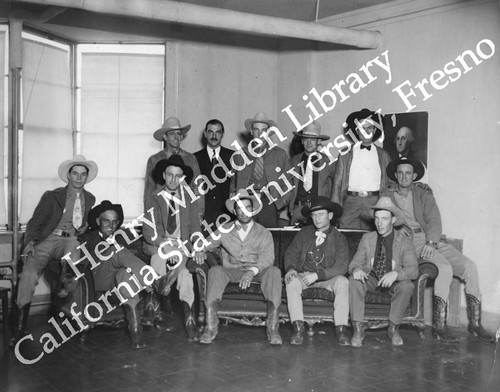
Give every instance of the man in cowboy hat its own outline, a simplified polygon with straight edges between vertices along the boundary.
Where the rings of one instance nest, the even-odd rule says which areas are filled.
[[[183,159],[178,155],[173,155],[169,158],[160,160],[153,169],[152,176],[157,184],[162,187],[159,194],[150,196],[146,201],[146,211],[152,211],[154,219],[154,226],[143,224],[143,233],[145,241],[143,247],[144,253],[151,257],[151,265],[158,274],[164,278],[158,281],[157,289],[161,295],[165,296],[169,294],[171,285],[176,281],[180,299],[183,304],[186,330],[189,342],[200,340],[193,307],[194,300],[193,277],[186,267],[187,260],[193,249],[190,239],[192,234],[200,231],[200,221],[197,203],[192,203],[185,199],[183,204],[180,186],[182,177],[187,184],[192,180],[193,174],[192,168],[184,163]]]
[[[312,199],[322,196],[331,199],[332,193],[335,164],[329,164],[329,160],[327,156],[318,151],[318,144],[320,140],[322,141],[330,139],[329,136],[321,134],[321,125],[314,121],[298,132],[292,132],[296,136],[300,138],[305,151],[301,154],[295,155],[290,162],[292,168],[298,173],[303,173],[303,179],[300,179],[296,176],[290,175],[290,181],[293,187],[289,205],[289,210],[291,218],[291,225],[295,225],[298,222],[305,223],[305,219],[300,212],[304,206],[309,205]]]
[[[335,170],[332,200],[341,205],[344,211],[340,224],[341,228],[364,229],[372,229],[372,223],[370,206],[376,202],[380,194],[387,186],[386,168],[390,160],[388,153],[381,148],[373,144],[383,135],[382,126],[382,115],[363,108],[361,111],[351,113],[347,118],[344,131],[350,135],[354,135],[354,145],[348,153],[339,155]]]
[[[253,187],[253,192],[259,199],[262,207],[259,213],[254,217],[255,221],[268,228],[278,227],[278,223],[279,211],[283,209],[288,203],[290,196],[290,192],[282,193],[276,188],[282,184],[284,185],[280,188],[286,189],[286,185],[278,178],[290,168],[290,163],[285,151],[274,144],[270,146],[267,138],[262,135],[268,132],[269,127],[276,127],[276,123],[268,118],[266,114],[262,112],[258,112],[254,117],[244,121],[245,127],[252,135],[252,140],[247,147],[242,150],[249,160],[248,165],[241,155],[235,154],[234,162],[236,167],[243,167],[242,171],[236,171],[235,175],[231,178],[231,192],[235,192],[238,189]],[[267,191],[270,195],[265,195]]]
[[[240,288],[244,290],[250,287],[252,281],[259,282],[264,296],[268,304],[267,319],[266,323],[268,339],[272,345],[281,345],[282,341],[279,331],[279,319],[278,310],[281,303],[281,291],[282,287],[280,270],[274,265],[274,243],[270,231],[260,224],[254,221],[252,216],[254,209],[258,202],[257,198],[244,189],[239,189],[236,200],[230,199],[226,200],[226,206],[229,211],[236,216],[236,221],[226,223],[216,232],[218,240],[211,239],[206,251],[211,251],[217,248],[221,248],[222,258],[222,266],[214,266],[209,269],[206,302],[207,311],[206,316],[206,326],[200,342],[206,344],[211,343],[216,337],[218,330],[217,308],[228,282],[239,282]],[[196,262],[200,264],[204,262],[206,254],[202,252],[195,256]]]
[[[18,309],[14,334],[11,344],[15,344],[25,333],[29,311],[33,295],[40,277],[50,260],[59,260],[68,253],[76,254],[79,243],[76,237],[87,230],[87,216],[95,201],[95,197],[84,189],[85,184],[90,182],[97,176],[98,168],[96,163],[87,159],[82,155],[76,155],[73,159],[67,160],[61,163],[58,169],[59,178],[68,185],[48,191],[43,194],[34,212],[33,216],[28,222],[24,239],[25,246],[22,255],[24,263],[18,286],[17,297],[17,305]],[[67,263],[63,263],[63,272]]]
[[[479,287],[477,267],[474,262],[447,243],[445,238],[442,238],[442,224],[439,210],[432,192],[427,186],[423,187],[414,183],[421,179],[425,172],[424,164],[417,159],[403,158],[391,162],[387,168],[387,174],[390,179],[397,182],[395,189],[391,189],[388,193],[396,205],[403,210],[406,217],[406,227],[413,240],[416,251],[420,258],[434,263],[438,268],[438,274],[434,284],[433,316],[434,332],[438,340],[446,342],[458,342],[458,337],[451,334],[447,327],[447,305],[452,277],[456,276],[465,282],[465,289],[469,322],[469,332],[477,336],[482,340],[491,341],[492,337],[483,327],[480,322],[481,312],[481,293]]]
[[[349,261],[349,252],[346,238],[332,225],[342,214],[342,207],[332,202],[324,195],[312,200],[310,207],[303,207],[303,216],[312,218],[313,225],[302,228],[297,234],[285,253],[285,279],[288,309],[294,329],[290,344],[303,344],[304,324],[303,307],[301,294],[304,289],[312,287],[324,288],[335,293],[334,310],[334,317],[336,334],[340,345],[345,346],[351,344],[346,331],[348,322],[349,306],[349,283],[346,277]]]
[[[190,185],[195,195],[200,198],[197,201],[200,217],[203,217],[204,211],[204,196],[200,194],[198,188],[191,181],[200,175],[200,171],[197,159],[194,155],[180,148],[183,139],[192,126],[189,124],[182,126],[178,118],[174,117],[169,117],[163,124],[161,128],[155,131],[153,135],[154,139],[164,142],[164,149],[150,157],[147,162],[144,193],[144,204],[150,195],[155,195],[162,190],[161,186],[155,182],[152,176],[153,170],[158,162],[164,159],[168,159],[175,154],[179,155],[182,159],[193,171],[193,175],[190,181],[185,183]]]
[[[403,340],[399,333],[399,324],[410,301],[414,286],[412,281],[418,277],[418,261],[412,241],[403,233],[394,229],[394,226],[398,226],[404,223],[405,217],[402,211],[396,207],[389,197],[381,197],[373,208],[376,231],[364,234],[349,267],[350,276],[349,283],[351,320],[354,328],[354,333],[350,343],[354,347],[361,347],[364,337],[364,313],[366,292],[385,291],[391,295],[391,303],[389,319],[388,335],[391,339],[393,345],[403,345]]]

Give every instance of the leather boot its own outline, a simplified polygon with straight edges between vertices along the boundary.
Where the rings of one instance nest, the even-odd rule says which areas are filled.
[[[335,327],[336,335],[338,341],[341,346],[349,346],[350,344],[350,339],[348,338],[347,331],[347,327],[343,325],[341,325]]]
[[[290,340],[290,343],[294,345],[301,345],[303,342],[303,336],[305,329],[304,325],[304,321],[300,320],[298,320],[293,322],[293,324],[294,330]]]
[[[218,325],[219,321],[217,315],[218,303],[219,302],[215,301],[211,303],[206,305],[206,325],[203,334],[200,339],[200,343],[205,344],[210,344],[215,338],[218,332]]]
[[[152,290],[151,292],[146,293],[145,298],[146,296],[145,303],[145,307],[141,322],[143,326],[153,326],[155,317],[156,310],[159,306],[156,297],[155,299],[155,294]]]
[[[175,281],[175,275],[169,271],[167,271],[167,274],[162,276],[153,283],[153,286],[155,290],[158,294],[162,296],[166,296],[170,293],[171,289],[172,286]]]
[[[271,301],[268,301],[267,304],[268,307],[266,323],[267,329],[267,334],[268,340],[271,345],[282,345],[282,339],[279,333],[279,319],[278,310]]]
[[[399,325],[397,325],[390,321],[389,323],[388,330],[388,335],[391,339],[393,345],[396,346],[400,346],[404,344],[403,340],[399,333]]]
[[[436,339],[445,343],[455,343],[459,341],[459,337],[454,335],[450,333],[447,327],[447,315],[448,305],[446,301],[442,298],[434,295],[433,306],[433,317],[434,321],[433,330]]]
[[[142,325],[140,321],[142,312],[144,309],[144,302],[142,298],[138,302],[134,302],[131,298],[128,302],[122,305],[124,310],[127,322],[128,329],[132,342],[132,348],[136,349],[140,349],[146,346],[143,340],[143,332]]]
[[[28,303],[21,308],[16,308],[15,320],[15,324],[11,339],[9,343],[10,347],[14,347],[18,341],[28,333],[27,328],[27,320],[31,304],[32,303]]]
[[[365,336],[364,327],[364,322],[359,322],[355,321],[351,324],[353,324],[354,332],[351,341],[351,346],[354,347],[361,347]]]
[[[467,312],[468,317],[469,321],[468,331],[482,340],[488,342],[492,342],[494,341],[493,337],[485,330],[481,324],[481,301],[476,297],[470,294],[466,294]]]
[[[188,302],[182,301],[184,313],[185,321],[185,326],[187,334],[188,340],[189,342],[199,341],[199,333],[196,322],[196,318],[194,313],[193,306],[189,306]]]

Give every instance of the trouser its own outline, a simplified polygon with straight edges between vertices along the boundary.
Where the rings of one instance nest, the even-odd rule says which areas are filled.
[[[301,280],[305,273],[299,273],[297,277],[293,278],[290,283],[286,285],[287,303],[291,322],[304,320],[303,312],[302,291],[307,288],[312,288],[314,287],[327,289],[335,294],[334,305],[334,309],[333,313],[335,325],[339,326],[343,325],[346,326],[348,322],[349,306],[349,283],[348,279],[341,275],[332,278],[326,281],[316,282],[308,286]]]
[[[79,252],[77,248],[80,244],[75,236],[63,237],[52,234],[34,247],[34,254],[25,260],[18,286],[17,299],[17,304],[19,308],[31,302],[32,298],[40,277],[44,270],[50,260],[59,260],[66,254],[71,253],[72,258],[79,256]]]
[[[264,194],[260,194],[259,196],[261,200],[262,207],[260,211],[253,217],[256,222],[267,228],[278,228],[278,220],[279,216],[278,211],[274,203],[270,203],[268,198]]]
[[[216,301],[220,301],[226,287],[229,282],[239,282],[247,270],[244,270],[225,268],[221,266],[215,266],[210,269],[208,275],[208,282],[206,304],[210,304]],[[261,282],[261,289],[266,300],[271,301],[277,310],[281,303],[281,291],[282,287],[280,270],[276,266],[271,266],[261,271],[257,275],[253,277],[253,281]]]
[[[365,303],[365,298],[366,292],[376,292],[381,289],[377,286],[378,281],[375,277],[368,275],[364,282],[355,279],[351,276],[349,280],[349,285],[351,321],[356,322],[362,322],[364,319]],[[414,288],[414,283],[409,280],[403,280],[401,281],[396,281],[390,288],[386,289],[391,295],[391,303],[389,317],[389,321],[393,322],[394,324],[399,325],[403,317],[405,311],[409,304]]]
[[[350,195],[346,195],[343,202],[343,213],[339,223],[341,228],[373,230],[373,214],[370,207],[376,204],[379,196],[369,196],[365,197]]]
[[[437,248],[433,253],[433,257],[429,261],[436,265],[438,269],[438,274],[434,284],[434,295],[438,296],[447,301],[449,296],[450,287],[453,276],[457,277],[465,282],[465,292],[474,296],[481,300],[481,294],[479,288],[478,272],[475,263],[457,250],[451,245],[440,241]],[[420,255],[422,249],[425,244],[425,234],[417,232],[414,236],[414,243],[417,255]]]

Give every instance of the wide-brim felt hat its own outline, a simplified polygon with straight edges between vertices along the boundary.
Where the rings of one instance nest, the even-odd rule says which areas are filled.
[[[251,200],[252,204],[254,208],[258,205],[258,201],[257,197],[249,193],[247,189],[242,189],[237,190],[236,194],[237,195],[239,200]],[[225,205],[227,209],[230,213],[235,214],[235,206],[237,202],[237,201],[233,200],[230,198],[226,200]]]
[[[406,218],[402,210],[396,206],[390,197],[386,196],[381,196],[375,205],[370,207],[374,212],[378,210],[385,210],[389,211],[396,217],[396,221],[393,226],[400,226],[406,222]]]
[[[116,212],[118,216],[119,223],[118,228],[122,225],[124,218],[123,207],[119,204],[113,204],[108,200],[104,200],[98,205],[91,209],[88,216],[88,221],[90,230],[98,230],[97,220],[102,213],[109,210],[112,210]]]
[[[378,124],[381,124],[382,115],[378,113],[372,111],[366,108],[361,109],[361,110],[351,113],[347,118],[345,122],[344,133],[347,133],[348,130],[352,130],[352,131],[359,139],[359,131],[355,120],[358,120],[358,122],[362,123],[362,120],[369,119]],[[372,138],[372,142],[377,141],[382,135],[381,129],[375,128],[374,134]]]
[[[309,218],[312,212],[319,210],[325,209],[330,212],[334,214],[333,220],[338,220],[342,216],[343,212],[343,208],[337,203],[333,202],[328,198],[323,196],[319,196],[311,201],[311,206],[305,206],[301,209],[301,213],[305,218]]]
[[[185,177],[186,184],[190,184],[190,183],[193,178],[193,171],[191,167],[186,165],[185,164],[181,156],[174,154],[170,158],[161,160],[156,164],[152,172],[152,177],[155,182],[160,185],[164,185],[166,180],[162,177],[167,167],[171,166],[175,166],[181,168]]]
[[[321,135],[321,125],[315,121],[313,121],[313,122],[309,124],[301,130],[297,132],[293,132],[292,131],[293,135],[303,138],[314,138],[322,140],[327,140],[331,138],[327,135]]]
[[[263,112],[259,112],[255,114],[254,118],[250,118],[245,120],[244,124],[246,129],[251,132],[253,123],[264,123],[268,125],[268,127],[273,127],[271,126],[277,127],[277,126],[276,122],[268,118],[266,114]]]
[[[87,160],[84,155],[75,155],[72,159],[64,161],[60,164],[58,170],[58,174],[60,178],[63,182],[68,183],[68,177],[67,175],[71,167],[78,165],[85,166],[88,170],[88,174],[87,178],[86,183],[90,183],[94,179],[95,179],[98,173],[98,168],[97,163],[91,160]]]
[[[186,126],[181,126],[179,119],[176,117],[170,117],[163,123],[162,127],[155,131],[153,135],[154,139],[158,140],[159,141],[163,141],[163,135],[170,131],[178,130],[182,131],[184,136],[190,130],[191,126],[190,124],[184,125]]]
[[[413,166],[414,171],[417,175],[414,181],[418,181],[424,176],[425,172],[425,166],[420,160],[413,158],[403,157],[398,159],[391,161],[386,168],[386,172],[389,178],[393,181],[397,182],[396,174],[397,168],[400,164],[409,164]]]

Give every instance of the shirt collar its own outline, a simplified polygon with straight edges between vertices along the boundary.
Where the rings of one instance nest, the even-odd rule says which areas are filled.
[[[218,160],[220,156],[220,154],[221,146],[219,146],[215,149],[212,148],[208,146],[206,148],[209,158],[212,159],[213,152],[215,151],[216,157]]]

